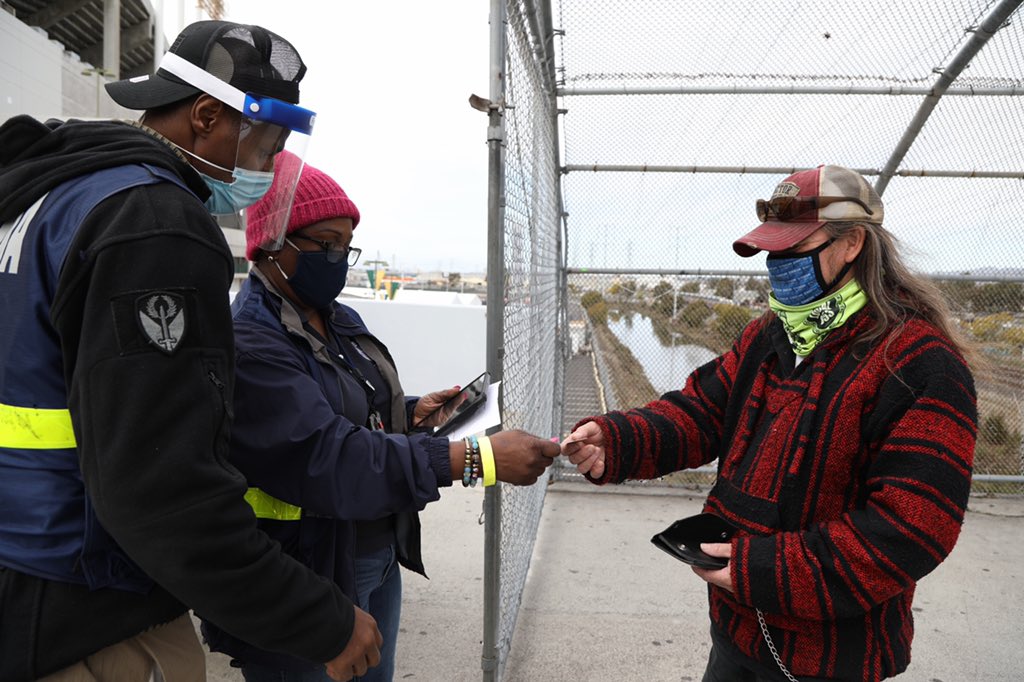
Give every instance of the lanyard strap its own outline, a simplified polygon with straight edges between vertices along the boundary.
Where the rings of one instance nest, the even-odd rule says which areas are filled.
[[[367,423],[370,430],[384,430],[384,423],[382,418],[374,403],[376,389],[354,363],[340,350],[343,343],[342,337],[332,333],[328,330],[329,339],[321,335],[315,328],[307,324],[305,329],[322,342],[332,363],[341,368],[354,378],[363,389],[366,396],[368,411]],[[359,350],[354,341],[349,341],[354,350]],[[372,359],[366,358],[372,363]]]

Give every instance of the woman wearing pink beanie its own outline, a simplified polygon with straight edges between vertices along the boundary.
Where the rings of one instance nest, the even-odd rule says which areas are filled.
[[[392,680],[401,603],[400,565],[423,574],[418,511],[439,497],[439,488],[452,485],[470,457],[465,443],[411,431],[411,427],[430,427],[445,420],[440,407],[460,390],[456,387],[417,398],[404,395],[393,360],[385,345],[371,334],[356,311],[335,300],[344,287],[349,267],[357,262],[360,251],[350,245],[361,214],[340,186],[324,172],[307,165],[302,169],[284,236],[269,232],[279,205],[277,180],[265,198],[248,210],[246,255],[255,265],[232,305],[236,342],[235,415],[230,460],[248,478],[248,499],[263,530],[281,543],[283,550],[335,583],[377,622],[384,639],[379,667],[371,668],[361,680]],[[324,666],[257,649],[204,621],[203,630],[210,648],[234,657],[247,680],[327,680]],[[531,485],[559,452],[558,445],[517,430],[491,436],[496,477],[511,483]],[[276,157],[277,168],[301,162],[284,151]]]

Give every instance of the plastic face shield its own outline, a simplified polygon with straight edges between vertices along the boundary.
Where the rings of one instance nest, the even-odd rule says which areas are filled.
[[[273,172],[274,193],[264,198],[261,206],[266,234],[272,235],[262,247],[273,252],[282,246],[296,187],[303,165],[315,117],[312,111],[274,99],[246,94],[240,130],[235,168],[260,173]],[[283,157],[274,158],[283,150],[288,150],[293,156],[283,163]]]
[[[267,250],[275,250],[282,245],[294,193],[315,121],[315,112],[274,98],[243,92],[175,54],[167,52],[162,59],[160,67],[240,112],[241,116],[234,172],[237,183],[239,174],[274,173],[275,190],[271,205],[267,207],[267,233],[277,236],[266,245]],[[285,148],[296,156],[297,162],[275,165],[274,157]],[[244,218],[238,221],[241,227],[245,225]]]

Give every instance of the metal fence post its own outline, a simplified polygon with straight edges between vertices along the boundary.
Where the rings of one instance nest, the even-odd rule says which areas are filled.
[[[490,81],[489,94],[490,106],[487,135],[488,151],[488,254],[487,277],[487,369],[493,381],[500,381],[503,375],[505,266],[504,261],[504,128],[503,111],[505,95],[506,33],[505,0],[490,0]],[[500,602],[501,488],[497,484],[487,489],[484,500],[484,574],[483,639],[481,664],[484,682],[493,682],[498,679],[499,652],[497,647]]]

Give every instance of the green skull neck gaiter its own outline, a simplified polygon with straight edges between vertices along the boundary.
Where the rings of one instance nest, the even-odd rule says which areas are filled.
[[[810,354],[819,343],[833,330],[840,327],[854,314],[866,305],[867,297],[856,280],[852,279],[838,291],[824,298],[799,306],[784,305],[769,293],[769,307],[781,321],[794,351],[798,355],[804,357]]]

